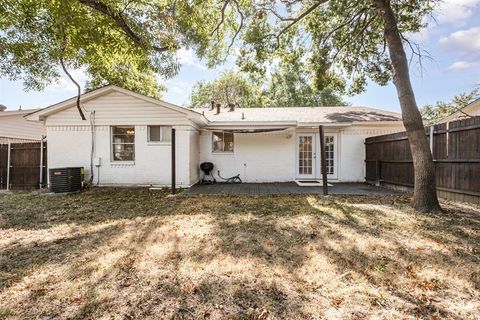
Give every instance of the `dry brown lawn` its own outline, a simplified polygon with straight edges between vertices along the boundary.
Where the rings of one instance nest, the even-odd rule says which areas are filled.
[[[445,213],[433,215],[416,215],[408,205],[408,196],[368,197],[337,197],[329,199],[310,196],[215,197],[184,197],[166,198],[163,192],[140,189],[96,189],[80,194],[64,196],[49,196],[27,192],[0,195],[0,318],[17,319],[480,319],[480,216],[478,209],[464,204],[444,203]]]

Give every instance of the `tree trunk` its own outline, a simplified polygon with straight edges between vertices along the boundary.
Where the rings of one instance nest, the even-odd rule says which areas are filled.
[[[401,36],[397,26],[397,21],[391,6],[390,0],[374,0],[374,4],[379,14],[382,18],[384,22],[384,35],[387,44],[394,73],[393,77],[393,81],[396,88],[402,112],[402,116],[410,146],[413,160],[414,170],[414,196],[412,204],[415,209],[420,212],[426,212],[441,211],[436,192],[435,171],[435,167],[430,150],[421,115],[416,102],[410,80],[408,63]]]

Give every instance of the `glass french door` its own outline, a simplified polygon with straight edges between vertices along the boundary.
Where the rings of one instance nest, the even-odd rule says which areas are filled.
[[[297,170],[297,177],[305,179],[314,179],[316,176],[315,160],[316,156],[315,153],[316,145],[315,134],[301,134],[297,136],[297,150],[298,157]]]
[[[321,179],[321,171],[320,167],[321,161],[319,133],[311,134],[298,134],[297,138],[296,177],[300,179]],[[337,179],[337,133],[327,133],[325,136],[325,152],[327,175],[328,179]]]

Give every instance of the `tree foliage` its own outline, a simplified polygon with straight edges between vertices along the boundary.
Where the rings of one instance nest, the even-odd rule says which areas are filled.
[[[198,82],[193,86],[191,96],[191,107],[205,107],[210,106],[211,101],[225,105],[232,103],[240,107],[246,107],[261,106],[261,92],[255,84],[242,74],[232,71],[228,71],[221,74],[218,79],[208,82],[202,81]]]
[[[23,80],[26,90],[41,90],[51,83],[60,80],[62,61],[67,70],[83,68],[91,79],[87,89],[108,83],[112,83],[150,95],[158,96],[163,87],[158,84],[155,75],[167,78],[176,74],[180,68],[175,52],[181,47],[194,46],[200,56],[206,56],[212,63],[220,61],[220,48],[210,48],[209,43],[216,21],[220,19],[220,12],[215,11],[214,0],[193,2],[156,0],[148,1],[113,0],[5,0],[0,2],[0,76],[13,80]]]
[[[141,91],[145,80],[146,94],[151,95],[162,89],[152,77],[156,74],[167,78],[177,74],[179,66],[175,53],[180,47],[193,47],[199,57],[205,58],[210,66],[221,63],[234,47],[241,45],[238,63],[243,71],[264,73],[274,57],[278,57],[293,69],[301,65],[313,87],[319,92],[324,89],[341,92],[358,93],[365,89],[367,77],[383,85],[391,79],[392,73],[385,47],[381,20],[370,0],[352,1],[343,0],[335,1],[317,0],[279,1],[221,0],[186,1],[70,0],[4,0],[0,4],[0,75],[13,80],[23,79],[26,89],[40,90],[60,77],[59,58],[63,58],[68,69],[84,68],[92,80],[88,88],[110,83]],[[433,1],[395,1],[394,6],[401,34],[418,31],[423,25],[422,18],[431,11]],[[278,82],[288,80],[279,76]]]
[[[450,115],[458,111],[463,112],[462,109],[468,105],[472,102],[480,98],[480,84],[478,84],[469,92],[461,93],[453,97],[451,101],[446,102],[442,101],[438,101],[433,105],[427,105],[422,108],[421,112],[424,118],[430,121],[434,122]],[[469,116],[467,113],[465,116]]]
[[[340,94],[344,91],[336,89],[334,84],[328,84],[320,88],[316,86],[306,65],[302,60],[305,53],[303,47],[289,52],[285,52],[279,56],[280,60],[279,65],[271,73],[270,79],[268,78],[265,91],[266,97],[266,106],[273,107],[312,106],[331,106],[348,105],[342,99]]]
[[[242,72],[228,71],[223,73],[216,79],[209,82],[199,81],[193,86],[191,96],[191,107],[206,107],[210,106],[212,100],[223,105],[232,103],[240,107],[289,107],[310,106],[314,107],[327,106],[336,106],[347,105],[336,92],[329,88],[319,91],[317,91],[310,86],[304,74],[299,73],[298,70],[293,74],[288,71],[292,67],[288,66],[287,68],[278,68],[269,77],[254,79],[250,75],[246,75]]]
[[[221,74],[219,78],[209,82],[200,81],[192,88],[192,107],[210,106],[211,99],[224,105],[233,103],[241,107],[269,107],[332,106],[347,105],[336,91],[329,86],[321,90],[316,89],[310,78],[309,72],[301,60],[301,49],[286,53],[279,58],[276,63],[272,64],[269,72],[251,73],[228,71]]]

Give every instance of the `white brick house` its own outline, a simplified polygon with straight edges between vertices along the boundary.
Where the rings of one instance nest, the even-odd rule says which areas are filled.
[[[101,185],[147,185],[158,186],[171,185],[171,129],[176,128],[176,183],[180,186],[191,186],[200,180],[199,163],[206,161],[214,162],[216,174],[219,169],[223,176],[240,175],[244,182],[278,182],[320,178],[318,125],[323,125],[325,129],[328,178],[333,181],[344,182],[364,181],[364,138],[371,136],[404,131],[399,113],[363,107],[270,108],[239,108],[232,110],[223,107],[218,110],[184,108],[151,98],[114,86],[108,86],[82,95],[82,104],[87,120],[82,121],[75,106],[75,98],[48,107],[27,116],[27,120],[44,122],[47,131],[49,168],[84,166],[88,177],[93,167],[93,183]]]

